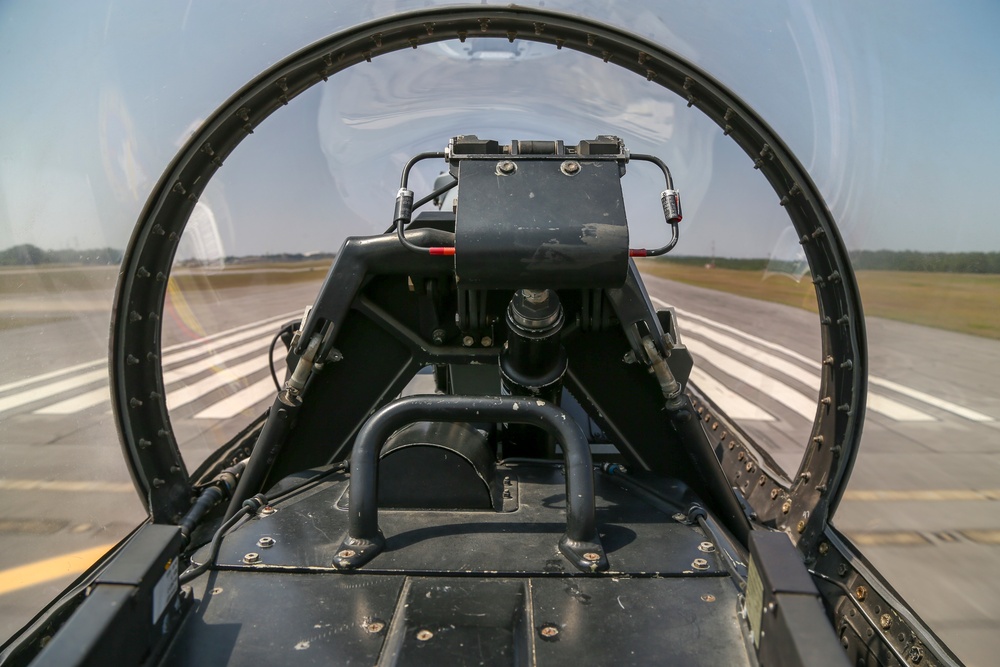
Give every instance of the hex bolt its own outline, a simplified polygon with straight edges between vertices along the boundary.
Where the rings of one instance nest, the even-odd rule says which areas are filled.
[[[867,596],[867,590],[865,586],[861,585],[856,588],[855,593],[855,597],[860,601],[864,601]]]
[[[255,564],[260,562],[260,555],[255,552],[251,552],[246,554],[243,558],[244,563],[249,564]]]
[[[579,172],[581,168],[581,166],[578,162],[570,160],[566,160],[560,165],[560,169],[564,174],[569,175],[573,175]]]
[[[707,559],[697,558],[692,561],[692,567],[697,570],[704,570],[708,569],[709,565]]]
[[[791,499],[787,499],[783,502],[782,507],[782,511],[784,514],[788,514],[791,508],[792,504],[792,503]]]
[[[701,596],[701,600],[705,601],[706,602],[714,602],[716,599],[714,595],[710,594],[705,594]]]
[[[269,536],[262,536],[257,542],[257,546],[263,548],[268,548],[273,547],[276,542],[274,538]]]
[[[838,574],[841,576],[845,576],[848,572],[849,567],[846,562],[841,562],[838,568]]]
[[[445,336],[445,331],[439,328],[432,331],[432,341],[435,345],[439,345],[443,344]]]
[[[800,520],[797,525],[797,532],[800,534],[804,532],[806,527],[806,523],[804,520]]]
[[[773,488],[770,494],[771,499],[773,500],[777,499],[778,496],[780,492],[778,488]]]
[[[481,340],[480,342],[483,347],[488,347],[492,346],[493,342],[492,338],[488,336],[484,336]]]
[[[428,641],[434,636],[433,632],[427,629],[420,629],[416,634],[416,639],[419,641]]]
[[[513,161],[505,160],[498,163],[497,168],[499,173],[508,175],[514,173],[516,170],[516,165]]]
[[[712,542],[704,541],[699,544],[698,550],[703,552],[710,553],[715,551],[715,546]]]
[[[889,630],[892,625],[892,619],[889,613],[885,613],[880,618],[880,627],[884,630]]]
[[[350,549],[346,549],[338,552],[337,555],[340,558],[351,558],[355,556],[356,552]]]
[[[583,554],[584,559],[593,562],[599,561],[601,557],[600,554],[593,552],[587,552]]]
[[[474,338],[469,335],[465,335],[462,340],[463,346],[467,347],[471,347],[475,342]]]
[[[830,546],[828,542],[823,542],[819,545],[818,550],[820,555],[826,555],[829,551]]]
[[[274,514],[277,510],[273,507],[268,505],[260,509],[260,514],[267,516]]]
[[[554,637],[559,634],[559,630],[556,626],[552,625],[546,625],[541,628],[539,632],[543,637],[550,638]]]

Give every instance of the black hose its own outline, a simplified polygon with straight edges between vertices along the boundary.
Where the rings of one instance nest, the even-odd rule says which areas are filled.
[[[244,517],[255,513],[262,507],[268,505],[268,499],[260,493],[243,502],[242,506],[236,514],[222,524],[213,537],[209,556],[206,561],[182,573],[179,578],[179,584],[186,584],[214,565],[221,547],[222,538]]]

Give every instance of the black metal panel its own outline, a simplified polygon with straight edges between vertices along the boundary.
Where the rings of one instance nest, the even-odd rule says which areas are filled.
[[[461,287],[545,289],[615,287],[624,283],[628,260],[628,232],[620,180],[620,167],[616,161],[578,159],[578,171],[571,174],[560,168],[560,160],[537,160],[509,159],[504,162],[517,165],[510,174],[501,173],[496,160],[465,160],[459,166],[460,193],[456,220],[456,271]]]
[[[565,576],[578,574],[556,548],[566,526],[565,481],[559,466],[500,465],[496,478],[515,477],[519,504],[517,512],[469,511],[415,511],[380,509],[378,522],[386,539],[385,550],[359,570],[363,573],[438,573]],[[337,504],[347,489],[347,477],[340,472],[314,488],[275,504],[276,513],[249,521],[224,539],[218,561],[220,567],[255,570],[311,568],[334,572],[332,565],[342,536],[347,533],[348,515]],[[613,573],[627,573],[638,576],[721,576],[726,572],[716,553],[706,553],[698,548],[706,538],[698,529],[677,522],[669,515],[650,506],[602,475],[595,478],[597,527]],[[247,553],[259,553],[260,564],[246,565],[243,559]],[[263,535],[274,538],[274,546],[263,549],[256,544]],[[200,562],[208,549],[204,549],[193,558]],[[694,565],[696,558],[705,561],[699,570]]]
[[[178,565],[181,537],[179,527],[149,524],[140,529],[94,582],[87,597],[32,663],[39,666],[67,667],[75,665],[100,666],[115,664],[140,664],[160,654],[178,626],[179,620],[188,605],[179,598]]]
[[[491,579],[407,578],[379,664],[411,667],[424,666],[431,667],[467,665],[471,666],[496,667],[531,664],[531,633],[527,611],[529,580]]]
[[[351,577],[299,574],[272,574],[264,575],[219,572],[211,574],[198,609],[190,615],[162,664],[195,667],[217,667],[227,665],[372,665],[376,663],[403,583],[403,577],[379,576]]]
[[[747,616],[752,630],[754,644],[762,667],[777,665],[793,667],[844,667],[849,663],[820,601],[818,591],[802,560],[800,553],[783,532],[758,531],[750,534],[749,543],[751,556],[746,591]]]
[[[673,666],[696,665],[734,666],[750,665],[737,612],[736,590],[728,579],[705,578],[701,579],[629,579],[609,580],[577,579],[562,581],[532,579],[531,584],[537,665],[669,665]]]

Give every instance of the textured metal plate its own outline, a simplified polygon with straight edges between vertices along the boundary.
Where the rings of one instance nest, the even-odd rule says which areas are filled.
[[[403,573],[447,573],[509,575],[571,575],[578,574],[557,548],[565,527],[565,481],[560,466],[523,466],[498,467],[497,477],[510,476],[518,481],[511,488],[519,495],[517,512],[417,510],[379,510],[379,524],[386,539],[386,550],[360,569],[366,572]],[[224,539],[218,561],[220,567],[247,569],[280,569],[329,568],[347,528],[347,512],[337,506],[348,484],[343,475],[324,481],[310,491],[275,504],[279,511],[247,522]],[[637,576],[719,576],[726,573],[716,554],[698,550],[706,538],[697,527],[685,526],[599,475],[595,478],[597,526],[610,562],[610,574],[621,573]],[[244,555],[258,552],[261,562],[251,565],[244,564]],[[274,538],[273,546],[262,550],[256,543],[263,536]],[[700,570],[694,567],[695,558],[707,561]]]

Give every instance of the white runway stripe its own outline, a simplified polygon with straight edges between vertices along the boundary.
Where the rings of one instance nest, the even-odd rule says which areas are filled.
[[[107,382],[108,374],[106,367],[91,371],[53,383],[44,385],[25,391],[0,398],[0,413],[38,401],[56,396],[61,393],[82,387],[93,383],[102,381]]]
[[[172,410],[191,402],[223,386],[243,380],[244,378],[268,367],[268,362],[265,356],[247,361],[221,371],[192,384],[173,391],[168,391],[166,401],[168,410]]]
[[[754,389],[780,403],[810,421],[815,418],[818,404],[816,400],[761,372],[716,350],[703,342],[687,338],[686,345],[697,360],[705,361],[724,373],[748,385]]]
[[[816,372],[807,370],[775,355],[763,351],[725,334],[719,333],[707,327],[691,322],[686,322],[683,326],[684,330],[694,335],[705,338],[766,366],[770,369],[796,380],[818,392],[821,386],[821,378]],[[867,409],[898,421],[917,422],[929,422],[938,421],[933,416],[872,392],[868,392]]]
[[[221,344],[227,344],[262,335],[268,332],[275,333],[277,323],[290,320],[302,311],[291,311],[286,313],[270,317],[226,330],[195,340],[173,345],[162,350],[165,365],[176,363],[205,354],[208,350],[203,347],[206,343],[217,341]],[[43,382],[89,369],[95,370],[38,389],[43,397],[47,394],[73,389],[95,381],[95,379],[81,380],[82,377],[101,379],[107,379],[107,359],[98,359],[0,385],[0,393]],[[18,407],[38,399],[17,402],[14,397],[5,397],[13,400],[6,404],[0,398],[0,406]],[[0,412],[10,408],[0,407]],[[99,371],[103,376],[96,375]]]
[[[273,399],[277,392],[272,378],[269,376],[193,415],[195,419],[228,419],[252,408],[266,399]]]
[[[758,406],[740,396],[708,374],[698,368],[693,368],[690,375],[690,379],[698,388],[702,392],[721,408],[731,418],[737,420],[774,421],[774,417]]]
[[[164,373],[163,378],[165,387],[172,384],[215,367],[220,367],[229,361],[243,357],[251,353],[266,350],[269,344],[269,340],[258,339],[237,347],[210,356],[201,360]],[[62,415],[73,414],[100,404],[111,399],[109,388],[105,386],[70,398],[45,407],[35,411],[35,414],[52,415]],[[199,349],[198,354],[204,354],[207,350]],[[269,330],[273,330],[273,325],[269,325]]]
[[[882,387],[972,421],[981,422],[995,422],[993,417],[926,393],[877,376],[869,375],[869,384]],[[707,324],[721,331],[728,332],[761,346],[779,353],[817,369],[821,368],[821,363],[795,351],[711,319],[674,307],[677,314],[683,318]],[[905,415],[900,421],[927,421],[927,417],[934,421],[933,417],[881,395],[869,393],[868,408],[888,416]],[[661,299],[651,296],[651,300],[662,307],[673,307]],[[918,418],[916,414],[923,415],[924,418]]]

